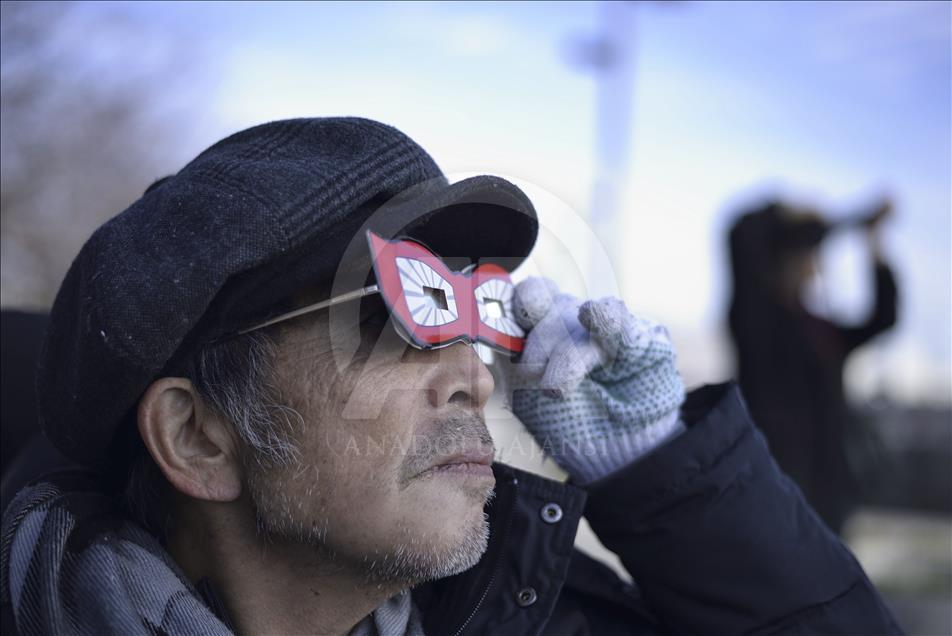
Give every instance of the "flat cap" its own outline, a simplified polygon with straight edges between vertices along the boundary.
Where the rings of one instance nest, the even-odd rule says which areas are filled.
[[[530,253],[539,227],[531,201],[514,185],[498,177],[480,176],[450,184],[429,155],[406,135],[381,123],[359,118],[313,118],[278,121],[241,131],[211,146],[176,174],[152,185],[138,201],[96,230],[68,270],[53,306],[36,379],[41,426],[49,440],[69,458],[91,467],[108,465],[108,447],[118,428],[148,386],[177,354],[262,319],[303,285],[332,280],[355,236],[368,226],[387,236],[414,236],[442,255],[494,260],[511,269]]]

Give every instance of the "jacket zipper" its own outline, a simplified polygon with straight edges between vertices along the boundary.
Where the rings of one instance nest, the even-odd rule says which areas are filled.
[[[483,590],[474,608],[453,636],[460,636],[479,610],[494,582],[501,568],[505,552],[503,547],[497,557],[492,574],[487,584]],[[514,488],[514,492],[512,505],[506,526],[501,539],[501,544],[505,546],[518,499],[518,478],[514,477],[512,483]]]

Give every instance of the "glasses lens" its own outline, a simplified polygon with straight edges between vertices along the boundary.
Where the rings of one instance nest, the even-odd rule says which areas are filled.
[[[474,290],[474,294],[481,322],[492,329],[508,336],[521,338],[525,336],[524,332],[515,321],[512,306],[514,287],[510,281],[499,278],[492,278],[481,284]]]
[[[418,325],[429,327],[438,327],[456,320],[459,316],[455,295],[452,285],[431,266],[418,259],[397,257],[396,263],[399,273],[402,294],[407,304],[412,320]]]

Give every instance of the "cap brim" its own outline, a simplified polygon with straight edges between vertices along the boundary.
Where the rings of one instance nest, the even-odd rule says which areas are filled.
[[[521,189],[505,179],[493,176],[477,176],[417,194],[411,190],[381,206],[368,220],[369,227],[386,238],[411,237],[423,243],[448,262],[459,261],[461,265],[469,263],[495,263],[510,271],[516,268],[532,250],[538,234],[538,220],[533,205]]]

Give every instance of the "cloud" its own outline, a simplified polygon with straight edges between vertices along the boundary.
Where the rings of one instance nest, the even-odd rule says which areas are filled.
[[[886,87],[895,88],[894,83],[908,77],[914,77],[936,63],[948,62],[948,53],[952,40],[950,4],[942,2],[900,2],[832,3],[824,6],[817,19],[807,22],[801,40],[805,45],[805,52],[821,63],[847,66],[867,79],[877,80]]]
[[[407,39],[415,41],[429,41],[437,44],[444,52],[454,56],[481,57],[507,54],[520,40],[520,35],[513,26],[498,12],[493,14],[455,11],[447,12],[438,5],[408,5],[404,13],[397,16],[395,21],[398,31]]]

